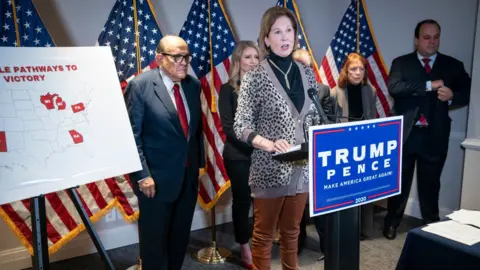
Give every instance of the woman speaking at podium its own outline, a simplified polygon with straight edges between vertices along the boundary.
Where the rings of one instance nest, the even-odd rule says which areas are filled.
[[[335,105],[334,109],[336,116],[337,122],[342,122],[376,119],[376,101],[377,97],[375,89],[368,82],[368,78],[366,68],[366,60],[361,54],[354,52],[348,55],[342,67],[336,87],[332,89],[331,94],[332,99]],[[373,204],[361,205],[361,233],[360,240],[366,238],[373,227]]]
[[[265,12],[262,18],[259,37],[260,52],[267,57],[259,65],[244,75],[239,92],[238,104],[234,126],[236,136],[254,147],[251,160],[249,183],[254,201],[254,230],[252,238],[252,260],[254,269],[270,269],[271,250],[276,231],[277,224],[280,231],[282,269],[298,269],[297,244],[300,224],[308,194],[308,160],[292,162],[280,161],[271,158],[275,152],[283,153],[293,146],[304,142],[303,124],[311,125],[315,108],[306,91],[312,88],[317,89],[317,83],[312,69],[293,60],[292,53],[298,46],[297,23],[294,16],[288,9],[281,7],[272,7]],[[329,91],[323,87],[317,94],[322,106],[329,105]]]

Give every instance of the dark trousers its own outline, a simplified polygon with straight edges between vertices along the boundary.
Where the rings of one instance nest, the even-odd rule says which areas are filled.
[[[372,233],[373,229],[374,213],[374,207],[373,203],[371,203],[360,206],[360,212],[359,210],[360,218],[360,233],[365,237],[370,237]]]
[[[230,180],[233,200],[232,203],[232,216],[234,229],[235,239],[237,243],[242,244],[248,243],[251,237],[252,229],[253,225],[250,225],[249,220],[249,213],[252,201],[250,188],[248,184],[249,174],[249,170],[251,162],[248,160],[224,160],[225,168]]]
[[[439,220],[439,208],[438,204],[440,188],[440,177],[448,153],[436,153],[435,149],[431,149],[428,142],[434,135],[429,129],[413,127],[411,132],[403,148],[402,169],[402,187],[401,194],[388,199],[388,212],[384,221],[386,227],[391,226],[398,227],[402,219],[409,196],[415,168],[415,163],[417,167],[417,185],[420,208],[424,224],[432,223]]]
[[[142,193],[138,194],[139,201],[140,215],[138,224],[139,228],[140,252],[140,256],[142,260],[142,270],[181,270],[189,241],[192,220],[196,204],[198,185],[197,180],[185,178],[183,185],[182,190],[178,198],[173,202],[164,202],[154,198],[152,199],[148,198]],[[155,187],[159,189],[163,187]]]

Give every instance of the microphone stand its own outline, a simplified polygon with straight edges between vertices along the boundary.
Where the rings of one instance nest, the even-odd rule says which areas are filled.
[[[328,123],[329,122],[323,109],[319,104],[319,103],[315,101],[313,102],[315,106],[320,119],[320,125],[323,125]]]
[[[312,116],[312,120],[314,125],[318,124],[316,122],[315,115],[318,113],[316,112],[310,112],[306,114],[303,119],[303,130],[305,143],[308,143],[309,139],[308,135],[308,127],[306,123],[306,119],[308,116]]]

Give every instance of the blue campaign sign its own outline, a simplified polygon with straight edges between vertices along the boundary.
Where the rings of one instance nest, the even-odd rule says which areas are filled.
[[[309,134],[309,163],[310,185],[310,216],[316,216],[369,203],[389,197],[400,194],[401,190],[402,135],[403,127],[403,116],[392,117],[354,122],[310,127]]]

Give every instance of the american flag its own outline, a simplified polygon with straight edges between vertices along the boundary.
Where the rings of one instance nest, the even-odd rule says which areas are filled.
[[[276,6],[281,6],[287,8],[291,11],[292,11],[295,16],[297,20],[298,26],[298,47],[307,50],[310,54],[312,61],[312,63],[317,81],[320,81],[319,70],[318,65],[316,61],[310,46],[308,40],[307,36],[304,30],[299,11],[295,0],[278,0]]]
[[[11,0],[0,2],[0,46],[33,47],[49,47],[55,45],[31,0]],[[122,176],[80,186],[76,190],[86,211],[92,222],[97,221],[116,205],[127,220],[132,221],[138,217],[137,201],[127,180]],[[64,190],[45,195],[47,232],[49,252],[51,255],[84,230],[83,223],[68,194]],[[33,256],[32,239],[32,231],[30,207],[30,200],[18,201],[0,206],[0,215],[29,251]]]
[[[381,117],[390,116],[390,112],[393,105],[393,99],[388,95],[387,82],[387,70],[379,50],[368,15],[365,8],[364,1],[360,0],[358,12],[360,24],[360,37],[359,41],[360,49],[360,53],[367,59],[367,66],[368,78],[370,82],[376,90],[377,94],[377,115]],[[337,85],[337,82],[342,65],[348,54],[356,51],[357,41],[357,2],[353,0],[344,15],[321,64],[320,71],[321,82],[333,88]]]
[[[124,90],[128,82],[140,73],[157,67],[156,63],[154,60],[157,46],[162,36],[153,8],[149,0],[117,0],[97,41],[97,45],[104,46],[110,46],[112,51],[119,79]]]
[[[154,61],[157,46],[160,40],[163,36],[162,34],[152,6],[149,0],[117,0],[114,5],[106,22],[98,38],[96,45],[103,46],[110,46],[116,67],[118,77],[124,90],[129,81],[139,74],[146,71],[156,68],[158,64]],[[118,199],[124,219],[131,221],[138,218],[138,202],[128,179],[128,175],[122,176],[127,179],[126,185],[121,187],[121,190],[117,190],[116,197]]]
[[[46,29],[31,0],[9,0],[1,2],[0,7],[0,18],[2,18],[0,30],[0,46],[7,47],[47,47],[54,46],[53,41]]]
[[[230,58],[236,44],[232,29],[221,1],[217,0],[194,0],[189,13],[179,35],[187,42],[192,56],[191,68],[190,73],[200,80],[202,88],[201,98],[203,115],[202,114],[206,152],[206,168],[200,179],[198,202],[204,210],[212,209],[219,197],[230,187],[230,182],[225,170],[222,155],[225,139],[225,135],[222,128],[217,106],[217,102],[220,86],[228,81],[228,73],[230,65]]]

